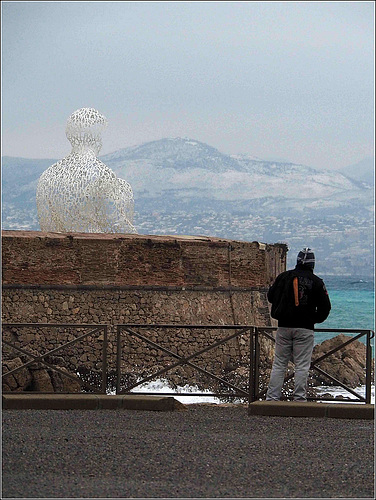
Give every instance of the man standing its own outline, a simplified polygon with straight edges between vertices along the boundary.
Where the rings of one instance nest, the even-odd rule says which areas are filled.
[[[298,255],[295,269],[283,272],[278,276],[268,292],[268,300],[272,304],[271,316],[278,320],[278,328],[276,334],[275,355],[269,384],[265,400],[280,400],[286,370],[289,360],[293,361],[295,365],[294,390],[294,401],[306,401],[307,381],[314,343],[314,324],[323,322],[328,317],[331,307],[330,300],[323,280],[314,274],[315,256],[311,249],[305,247]]]

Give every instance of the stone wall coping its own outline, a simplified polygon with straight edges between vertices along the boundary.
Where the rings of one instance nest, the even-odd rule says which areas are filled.
[[[247,245],[257,245],[260,250],[265,250],[266,246],[275,247],[287,247],[284,243],[267,244],[256,241],[251,242],[208,236],[180,235],[146,235],[118,233],[77,233],[69,232],[65,233],[36,231],[8,230],[2,230],[2,238],[23,238],[54,239],[67,239],[65,238],[80,240],[130,240],[144,242],[169,242],[173,243],[180,242],[193,242],[191,243],[210,242],[227,246],[231,243],[235,243]]]
[[[253,290],[257,287],[266,287],[285,267],[286,245],[279,243],[273,244],[239,241],[206,236],[110,234],[100,233],[63,233],[53,232],[4,230],[2,234],[3,254],[3,285],[57,285],[74,286],[89,285],[98,286],[105,285],[123,287],[127,290],[145,289],[151,285],[150,290],[186,290],[203,291],[242,289]]]

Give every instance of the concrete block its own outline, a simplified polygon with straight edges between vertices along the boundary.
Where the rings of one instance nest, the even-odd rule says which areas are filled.
[[[83,398],[78,395],[56,394],[41,394],[23,395],[25,394],[11,395],[3,395],[3,409],[36,409],[34,410],[50,409],[62,410],[69,409],[97,409],[98,405],[98,402],[95,395],[87,395]]]
[[[164,411],[183,411],[187,410],[186,406],[173,398],[174,397],[165,397],[143,396],[123,396],[122,405],[122,409],[139,410]]]
[[[82,410],[115,409],[136,410],[159,411],[183,411],[187,409],[185,405],[171,397],[145,396],[136,396],[89,394],[7,394],[2,396],[3,405],[3,409],[13,409],[18,410],[29,409],[42,410],[40,409],[59,410]]]
[[[257,401],[250,404],[248,408],[248,415],[276,416],[293,417],[321,417],[338,418],[361,419],[374,419],[374,406],[365,404],[328,403],[310,402],[276,401]]]
[[[274,416],[297,417],[324,417],[326,413],[325,405],[314,403],[283,402],[283,401],[257,401],[249,405],[248,414],[251,415],[265,415]]]
[[[370,420],[374,419],[374,405],[368,404],[329,404],[327,411],[327,416],[333,418],[356,419],[363,419]]]

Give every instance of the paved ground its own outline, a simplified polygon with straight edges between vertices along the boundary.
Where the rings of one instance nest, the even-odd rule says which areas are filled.
[[[3,410],[3,444],[2,455],[3,463],[2,498],[349,498],[374,498],[374,422],[370,420],[292,417],[249,416],[245,407],[227,407],[188,405],[188,411],[165,412],[121,410]]]

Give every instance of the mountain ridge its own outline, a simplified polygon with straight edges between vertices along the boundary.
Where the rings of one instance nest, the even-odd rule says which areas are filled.
[[[162,198],[180,202],[190,197],[197,204],[196,199],[206,198],[206,200],[249,203],[258,199],[268,199],[285,203],[289,200],[290,210],[293,205],[310,206],[316,201],[320,200],[322,206],[345,206],[350,199],[359,198],[359,203],[370,211],[372,199],[369,185],[336,171],[322,171],[309,166],[284,162],[266,161],[248,154],[226,155],[215,148],[195,139],[175,137],[162,139],[120,149],[98,158],[105,163],[120,177],[128,181],[134,190],[135,201]],[[58,160],[50,159],[33,159],[5,156],[2,159],[4,201],[21,200],[27,196],[31,202],[39,177],[43,171]]]
[[[340,169],[339,168],[339,172],[352,178],[357,177],[358,180],[365,182],[370,185],[374,185],[375,175],[375,157],[368,157],[354,164],[348,165]]]
[[[268,196],[283,196],[287,198],[311,199],[335,197],[345,192],[359,191],[360,196],[371,187],[366,184],[355,180],[336,171],[322,171],[302,164],[270,162],[247,155],[226,155],[202,142],[188,138],[174,138],[154,141],[116,151],[100,158],[119,176],[126,179],[137,193],[144,192],[143,196],[155,197],[162,196],[164,192],[174,190],[174,197],[178,199],[179,189],[183,194],[187,189],[204,191],[209,198],[235,201],[240,199],[247,200]]]
[[[101,161],[115,164],[120,160],[157,160],[162,168],[168,168],[181,169],[182,165],[191,168],[200,168],[220,173],[227,170],[234,170],[253,173],[257,170],[261,172],[270,173],[273,167],[273,174],[291,169],[298,169],[307,173],[329,172],[331,174],[343,176],[363,187],[367,184],[371,187],[371,184],[356,178],[357,169],[362,165],[362,176],[373,179],[374,158],[367,158],[355,164],[336,170],[324,170],[288,161],[271,161],[259,158],[247,153],[232,155],[223,153],[211,146],[196,139],[188,138],[174,137],[145,142],[141,144],[119,149],[113,152],[98,156]],[[61,159],[41,158],[37,159],[5,155],[1,157],[3,168],[12,162],[12,168],[17,167],[17,163],[24,168],[29,165],[36,165],[39,173],[40,168],[50,166]],[[206,163],[202,160],[217,160],[215,164],[219,169],[212,169],[213,165],[210,161]],[[163,160],[167,160],[167,164],[163,164]],[[222,160],[223,164],[219,164],[218,160]],[[190,145],[190,151],[185,147]],[[196,148],[196,155],[192,154]],[[170,150],[165,146],[170,145]],[[193,150],[191,146],[196,146]]]

